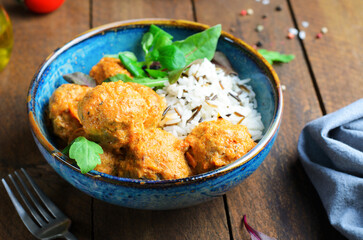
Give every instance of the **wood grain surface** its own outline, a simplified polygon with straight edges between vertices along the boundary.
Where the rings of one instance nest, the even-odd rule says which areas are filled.
[[[62,7],[53,13],[44,15],[33,14],[12,0],[2,0],[3,4],[7,10],[13,23],[15,44],[10,63],[0,75],[0,178],[23,166],[46,193],[72,220],[72,232],[80,239],[250,239],[241,224],[242,215],[246,214],[249,223],[260,231],[279,239],[345,239],[330,224],[319,198],[298,160],[296,147],[299,134],[306,122],[338,109],[362,97],[363,93],[363,81],[360,72],[363,68],[363,14],[363,2],[359,0],[344,1],[340,0],[275,0],[265,6],[261,1],[217,0],[123,0],[88,0],[66,1]],[[108,204],[92,198],[75,189],[55,173],[42,157],[33,141],[28,125],[26,106],[27,89],[34,73],[43,60],[55,49],[87,29],[111,22],[139,18],[167,18],[192,20],[211,25],[221,23],[224,30],[254,46],[259,40],[264,48],[296,55],[291,63],[274,65],[282,84],[286,86],[284,93],[284,114],[278,138],[269,155],[256,172],[225,196],[191,208],[167,211],[147,211],[128,209]],[[0,187],[0,239],[33,239],[16,213],[3,187]],[[290,26],[306,31],[307,37],[303,42],[297,38],[290,40],[286,38]],[[323,26],[330,31],[320,39],[314,38]],[[254,10],[254,15],[241,16],[239,11],[250,8]],[[258,24],[264,25],[264,30],[260,32],[254,31]],[[310,23],[308,28],[301,27],[302,20]],[[282,11],[274,10],[279,5]]]
[[[72,231],[81,239],[91,239],[91,197],[84,194],[74,188],[54,172],[41,155],[35,144],[28,125],[28,119],[26,109],[26,100],[28,87],[35,72],[44,59],[55,49],[70,40],[76,35],[89,28],[89,0],[68,1],[57,11],[51,14],[39,15],[31,13],[15,1],[9,0],[4,0],[3,3],[10,16],[14,31],[14,47],[10,62],[6,68],[0,75],[0,99],[1,103],[0,126],[0,174],[1,178],[21,167],[26,168],[45,192],[73,221]],[[31,235],[21,221],[1,184],[0,191],[0,197],[2,201],[0,209],[0,239],[33,239]]]
[[[278,138],[269,155],[256,172],[239,186],[227,194],[228,206],[231,218],[232,231],[234,239],[248,239],[247,232],[241,228],[242,215],[246,214],[251,225],[271,236],[280,239],[320,239],[328,234],[336,234],[336,232],[328,223],[320,201],[313,187],[306,176],[298,159],[296,147],[299,134],[303,127],[308,121],[321,116],[321,112],[304,56],[298,39],[290,40],[286,38],[289,28],[294,26],[286,1],[274,1],[274,5],[265,5],[255,2],[228,1],[228,7],[222,1],[200,0],[196,2],[196,13],[198,21],[213,25],[221,22],[223,27],[227,31],[233,30],[235,35],[253,46],[258,41],[262,42],[262,47],[267,49],[295,55],[296,59],[288,64],[273,65],[282,83],[286,88],[284,95],[284,107],[283,118]],[[254,12],[253,16],[241,16],[239,13],[241,9],[253,8]],[[264,30],[256,33],[255,28],[260,24],[264,26]],[[277,5],[281,6],[282,11],[274,11]],[[213,18],[218,14],[220,18]],[[268,17],[263,19],[263,14]],[[310,204],[313,199],[314,204]]]
[[[291,2],[297,23],[300,29],[302,21],[307,21],[311,24],[306,30],[308,34],[304,43],[309,61],[325,108],[327,113],[335,111],[363,97],[363,80],[362,76],[363,64],[363,1],[357,0],[344,1],[330,0],[322,0],[306,1],[292,0]],[[329,32],[320,39],[316,39],[316,34],[320,32],[322,27],[327,27]]]

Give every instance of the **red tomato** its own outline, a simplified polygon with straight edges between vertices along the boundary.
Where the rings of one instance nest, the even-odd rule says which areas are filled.
[[[32,11],[38,13],[49,13],[55,10],[61,6],[63,4],[64,0],[25,0],[25,5]]]

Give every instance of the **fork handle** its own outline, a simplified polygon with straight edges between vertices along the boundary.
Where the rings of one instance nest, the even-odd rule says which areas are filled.
[[[63,237],[68,240],[77,240],[77,239],[72,233],[68,232],[67,232],[63,234]]]

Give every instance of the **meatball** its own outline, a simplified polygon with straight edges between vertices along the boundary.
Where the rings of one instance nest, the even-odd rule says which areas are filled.
[[[235,125],[226,120],[221,119],[219,120],[202,122],[194,128],[190,134],[186,137],[185,141],[189,146],[186,156],[188,162],[191,167],[194,174],[200,174],[226,165],[236,160],[245,154],[257,144],[252,139],[246,127],[242,125]]]
[[[91,88],[90,87],[73,84],[64,84],[57,88],[54,92],[49,101],[49,117],[52,123],[54,133],[62,139],[67,142],[70,135],[77,129],[81,127],[81,125],[78,117],[77,106],[78,103]]]
[[[97,84],[99,85],[105,80],[110,77],[114,76],[118,74],[125,74],[129,76],[130,77],[132,77],[130,73],[124,68],[119,59],[107,57],[105,57],[100,60],[101,61],[94,66],[93,66],[89,74],[91,77],[95,79]]]
[[[150,98],[146,93],[141,92],[141,94],[128,84],[119,81],[117,82],[110,82],[97,86],[86,94],[84,98],[78,103],[78,111],[81,123],[86,134],[90,139],[99,143],[104,146],[112,148],[117,152],[123,151],[120,149],[127,145],[130,137],[130,133],[134,132],[141,131],[146,127],[154,126],[158,124],[159,119],[154,119],[155,123],[148,123],[152,122],[149,118],[149,104],[145,99]],[[161,101],[153,96],[149,99],[156,99],[157,102]]]
[[[117,175],[117,169],[119,164],[119,160],[120,156],[112,153],[113,152],[108,151],[104,151],[104,153],[100,155],[101,160],[101,164],[97,165],[95,169],[94,170],[108,174],[113,175]]]
[[[161,120],[163,111],[164,111],[166,107],[166,103],[165,98],[161,97],[153,90],[149,87],[140,84],[134,83],[128,82],[130,83],[126,83],[139,93],[145,100],[147,104],[148,108],[147,113],[147,117],[143,125],[147,128],[153,127],[157,127],[159,124]]]
[[[163,130],[156,128],[154,128],[133,134],[130,143],[128,151],[124,160],[121,160],[118,171],[120,177],[157,180],[184,178],[191,175],[191,171],[184,156],[187,147],[184,142],[171,134]]]

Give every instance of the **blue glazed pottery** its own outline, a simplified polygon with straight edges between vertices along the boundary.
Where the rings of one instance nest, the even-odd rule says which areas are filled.
[[[50,55],[39,68],[30,85],[28,99],[28,115],[34,139],[42,154],[55,171],[75,187],[92,196],[104,201],[126,207],[142,209],[169,209],[187,207],[220,196],[241,182],[256,170],[261,163],[265,159],[273,144],[277,135],[282,113],[282,93],[278,77],[272,68],[262,56],[244,42],[223,31],[219,40],[217,50],[224,52],[241,78],[251,78],[250,84],[255,91],[258,104],[258,110],[261,114],[265,129],[264,136],[253,149],[241,158],[226,166],[210,172],[182,179],[157,181],[122,178],[94,171],[82,175],[77,166],[66,156],[60,152],[46,124],[48,101],[55,89],[65,82],[62,75],[74,72],[80,72],[89,73],[90,69],[106,54],[113,54],[123,51],[133,51],[139,58],[143,58],[140,43],[142,36],[148,29],[151,24],[155,24],[174,36],[174,40],[179,40],[207,28],[209,26],[182,20],[157,20],[153,19],[111,23],[91,30],[77,37]]]

